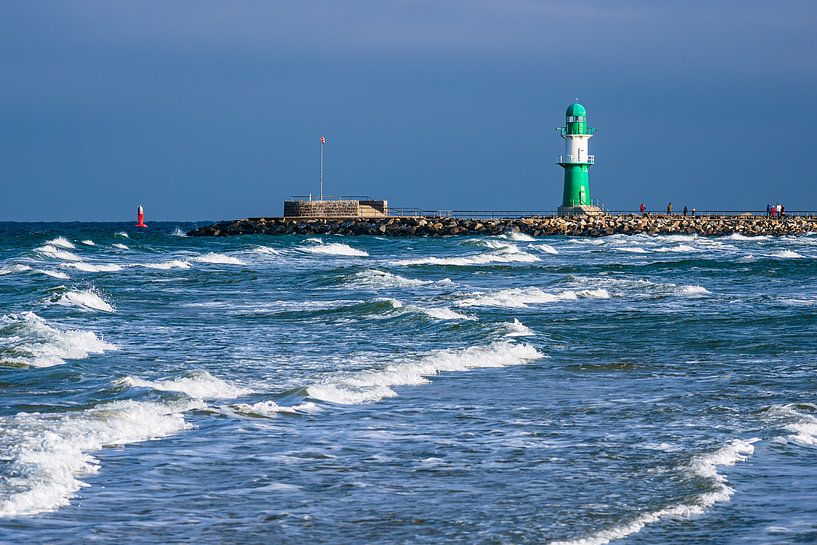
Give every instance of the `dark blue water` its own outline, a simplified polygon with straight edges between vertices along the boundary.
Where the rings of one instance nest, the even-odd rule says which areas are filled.
[[[414,239],[269,237],[191,238],[180,236],[189,224],[153,225],[144,232],[125,224],[0,224],[0,542],[201,543],[802,543],[817,542],[817,236],[787,238],[614,236],[600,239],[503,237]]]

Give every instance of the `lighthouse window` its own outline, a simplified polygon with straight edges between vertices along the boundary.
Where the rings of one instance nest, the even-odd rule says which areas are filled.
[[[568,118],[568,122],[574,122],[575,119],[574,116],[569,116]]]

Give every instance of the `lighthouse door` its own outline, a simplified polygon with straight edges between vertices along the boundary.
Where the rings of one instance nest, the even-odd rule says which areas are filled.
[[[585,205],[585,188],[581,186],[579,194],[579,205]]]

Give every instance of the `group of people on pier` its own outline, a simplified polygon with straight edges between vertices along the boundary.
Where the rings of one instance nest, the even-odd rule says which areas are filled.
[[[682,213],[684,217],[690,215],[694,217],[697,213],[696,208],[693,207],[690,212],[687,206],[684,206]],[[667,215],[673,215],[673,207],[672,202],[667,203],[666,211]],[[644,202],[641,202],[639,209],[641,214],[643,215],[648,213]]]
[[[766,208],[768,218],[769,217],[774,217],[781,218],[785,216],[785,209],[783,205],[778,203],[774,205],[768,204]]]

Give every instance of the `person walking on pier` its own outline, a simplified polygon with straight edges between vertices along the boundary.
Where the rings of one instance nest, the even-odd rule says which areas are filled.
[[[666,209],[667,211],[667,215],[672,215],[672,202],[669,202]]]
[[[686,205],[685,205],[683,209],[683,216],[687,216],[688,214],[688,209]]]
[[[691,216],[694,217],[695,217],[696,213],[696,209],[694,206],[691,211]]]
[[[772,211],[771,204],[769,203],[767,203],[766,212],[767,212],[767,216],[771,217],[772,215]]]
[[[643,201],[640,205],[640,212],[643,216],[646,210],[646,207],[644,202]]]

